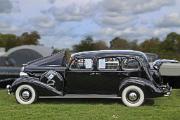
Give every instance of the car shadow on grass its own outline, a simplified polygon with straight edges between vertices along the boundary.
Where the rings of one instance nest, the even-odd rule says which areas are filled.
[[[58,99],[39,99],[38,101],[39,103],[52,104],[111,104],[118,103],[122,103],[121,100],[122,99],[109,99],[93,98],[94,99],[90,98],[62,98]]]
[[[155,101],[154,103],[154,99],[146,99],[144,103],[145,106],[150,106],[154,105]]]
[[[113,99],[97,98],[63,98],[59,99],[40,99],[36,102],[38,103],[47,104],[108,104],[106,105],[111,104],[118,104],[123,105],[123,103],[121,99]],[[154,104],[154,100],[152,99],[146,99],[143,105],[148,106],[152,106]]]

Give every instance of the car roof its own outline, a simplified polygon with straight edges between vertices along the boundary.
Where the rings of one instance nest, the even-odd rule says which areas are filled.
[[[146,60],[147,60],[147,57],[143,52],[131,50],[99,50],[97,51],[88,51],[75,53],[71,55],[71,57],[76,58],[88,58],[101,57],[116,56],[138,56]]]

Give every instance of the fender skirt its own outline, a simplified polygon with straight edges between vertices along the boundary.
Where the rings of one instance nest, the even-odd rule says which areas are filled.
[[[139,87],[144,91],[145,95],[146,98],[150,98],[163,96],[165,93],[162,88],[161,86],[157,85],[157,84],[152,82],[152,81],[140,78],[132,77],[133,78],[128,78],[123,80],[120,84],[119,89],[119,94],[118,94],[120,97],[124,88],[130,85],[135,85]]]
[[[59,91],[52,87],[40,81],[39,80],[38,78],[28,77],[23,77],[16,79],[10,88],[9,92],[11,93],[15,93],[16,90],[19,85],[26,84],[30,85],[35,89],[38,94],[38,96],[61,96],[64,94],[60,91]]]

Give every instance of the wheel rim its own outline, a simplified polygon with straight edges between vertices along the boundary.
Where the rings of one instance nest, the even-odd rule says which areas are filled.
[[[31,91],[27,88],[25,88],[21,90],[19,94],[21,100],[25,102],[29,101],[30,99],[31,101],[32,95]]]
[[[137,103],[138,102],[140,98],[140,94],[136,91],[135,90],[131,90],[130,92],[129,90],[126,96],[127,101],[133,104]]]

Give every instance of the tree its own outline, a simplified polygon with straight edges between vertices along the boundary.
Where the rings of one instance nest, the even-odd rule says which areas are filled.
[[[106,43],[106,42],[100,40],[98,41],[93,43],[93,46],[94,50],[101,50],[108,49],[108,47]]]
[[[74,45],[73,47],[73,51],[79,52],[82,51],[86,51],[94,49],[93,48],[93,39],[92,38],[88,36],[89,37],[87,37],[78,44]]]
[[[132,40],[134,41],[130,41],[129,44],[129,49],[134,50],[139,50],[139,46],[137,42],[137,40]]]
[[[107,49],[108,48],[105,42],[104,41],[100,41],[94,42],[93,38],[89,36],[87,37],[78,44],[74,45],[73,47],[73,51],[77,52],[86,51],[98,50]]]
[[[159,52],[160,48],[161,42],[158,38],[150,38],[152,39],[148,39],[143,42],[139,45],[139,49],[144,52],[150,52],[155,53]]]
[[[38,32],[34,31],[30,33],[26,32],[21,35],[22,36],[17,36],[14,34],[0,34],[0,47],[3,47],[7,49],[5,50],[7,50],[16,46],[25,45],[37,45],[39,44],[40,34],[39,36]]]
[[[162,48],[163,52],[169,52],[167,53],[172,52],[180,53],[180,35],[174,32],[171,32],[171,34],[170,32],[162,43],[161,46],[161,50]]]
[[[120,37],[115,37],[114,39],[110,41],[110,48],[113,49],[129,49],[129,44],[127,40],[126,39],[118,38]]]
[[[16,37],[17,39],[16,35],[12,34],[0,34],[0,47],[3,47],[7,49],[5,50],[7,50],[15,46],[16,46]]]
[[[18,38],[19,40],[18,41],[19,45],[38,45],[39,43],[38,39],[39,41],[40,37],[41,36],[37,33],[39,32],[34,31],[30,33],[26,32],[25,32]]]

